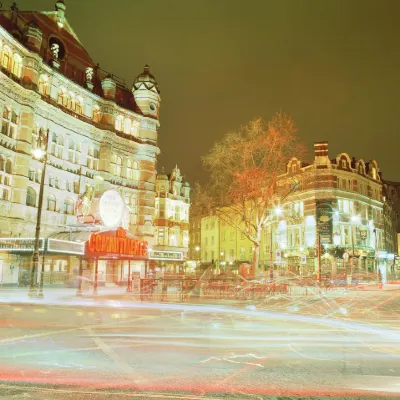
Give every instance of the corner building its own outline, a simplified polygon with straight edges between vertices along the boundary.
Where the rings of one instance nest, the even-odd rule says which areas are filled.
[[[34,238],[39,194],[43,163],[32,157],[32,150],[40,146],[39,136],[47,135],[48,147],[41,226],[41,237],[46,238],[57,232],[66,232],[79,224],[75,210],[79,196],[100,179],[104,190],[115,189],[129,208],[128,231],[152,246],[155,197],[156,162],[158,153],[157,134],[159,127],[160,93],[157,83],[148,66],[136,78],[130,90],[123,80],[102,70],[90,57],[65,17],[66,7],[63,1],[57,1],[53,12],[27,12],[19,10],[15,4],[8,11],[0,11],[0,114],[1,118],[0,151],[0,238]],[[15,252],[0,252],[0,280],[4,283],[16,283],[20,272],[30,264],[31,253]],[[60,280],[77,268],[77,256],[63,257],[47,255],[44,270],[51,282]],[[126,268],[115,261],[103,261],[98,268],[104,282],[114,283],[126,277]]]

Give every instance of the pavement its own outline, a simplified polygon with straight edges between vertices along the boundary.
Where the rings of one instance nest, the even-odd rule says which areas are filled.
[[[400,398],[400,290],[383,288],[376,291],[331,291],[293,298],[281,295],[251,302],[222,301],[177,304],[141,302],[131,298],[119,288],[99,288],[98,297],[88,293],[81,298],[76,296],[76,289],[44,287],[44,299],[30,299],[26,288],[0,289],[0,399],[120,399],[127,398],[212,399],[219,398],[236,399],[259,398],[264,399],[324,398]]]

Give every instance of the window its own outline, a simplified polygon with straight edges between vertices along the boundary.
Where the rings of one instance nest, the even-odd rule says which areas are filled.
[[[3,68],[8,69],[9,69],[10,62],[11,58],[11,51],[6,45],[3,49],[2,55],[2,59],[1,64]]]
[[[221,241],[225,241],[226,239],[226,233],[227,232],[223,231],[221,237],[222,235],[221,240]]]
[[[4,171],[5,164],[4,163],[4,159],[2,155],[0,155],[0,171]]]
[[[230,233],[230,240],[233,241],[235,237],[235,233],[236,232],[232,231]]]
[[[214,236],[211,236],[211,245],[214,245]]]
[[[126,178],[130,180],[134,179],[133,178],[132,163],[132,161],[131,160],[127,160],[126,173]]]
[[[74,200],[70,198],[66,198],[64,201],[64,213],[66,214],[73,215],[74,213]]]
[[[17,77],[21,77],[22,63],[22,59],[20,55],[16,53],[13,55],[12,70],[11,72]]]
[[[28,187],[27,191],[26,204],[27,206],[36,207],[36,192],[32,187]]]
[[[132,124],[131,131],[132,136],[133,136],[137,137],[139,133],[139,123],[140,125],[139,121],[134,120]]]
[[[47,210],[52,211],[56,211],[56,198],[53,194],[49,194],[47,200]]]
[[[43,95],[48,95],[49,93],[49,79],[47,75],[41,75],[38,82],[39,93],[40,93]]]
[[[58,158],[62,158],[63,157],[64,141],[63,137],[61,136],[52,135],[51,144],[51,152],[54,156]]]
[[[17,137],[19,118],[15,111],[8,107],[5,107],[3,111],[2,121],[2,125],[1,130],[2,134],[9,136],[11,138],[16,139]]]
[[[69,139],[69,140],[68,161],[79,164],[80,162],[80,143],[76,143],[71,139]]]
[[[118,115],[115,121],[115,129],[119,131],[122,131],[123,125],[123,119],[122,115]]]
[[[131,133],[132,122],[131,119],[127,118],[125,118],[124,123],[124,130],[123,128],[124,133],[129,134]]]
[[[122,168],[122,158],[118,156],[116,158],[115,166],[114,171],[115,169],[115,173],[113,173],[117,176],[121,176]]]
[[[9,174],[12,174],[12,165],[13,165],[11,160],[9,159],[7,159],[5,167],[5,172]]]
[[[93,109],[93,120],[96,122],[100,122],[101,120],[101,114],[100,107],[97,105],[95,105]]]
[[[82,98],[71,93],[71,109],[75,112],[81,114],[83,113],[83,109],[82,104],[83,106],[83,100]]]
[[[347,168],[347,163],[345,159],[342,159],[341,162],[342,168]]]
[[[59,104],[65,106],[63,107],[71,108],[71,95],[63,88],[61,88],[58,94],[58,102]]]
[[[91,169],[98,170],[99,158],[99,152],[98,150],[93,148],[94,147],[90,147],[88,150],[87,163],[87,167]]]

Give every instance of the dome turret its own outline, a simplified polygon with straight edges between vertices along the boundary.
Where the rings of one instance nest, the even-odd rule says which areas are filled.
[[[157,82],[155,78],[150,71],[150,67],[146,65],[143,72],[137,76],[135,80],[132,88],[132,92],[137,105],[138,105],[143,114],[143,115],[152,117],[158,119],[159,115],[159,108],[161,99],[160,96],[160,91]]]
[[[150,73],[150,69],[149,65],[146,64],[142,73],[137,76],[134,83],[134,89],[140,89],[143,84],[144,84],[147,89],[150,90],[156,90],[159,95],[160,91],[156,80],[154,76]]]

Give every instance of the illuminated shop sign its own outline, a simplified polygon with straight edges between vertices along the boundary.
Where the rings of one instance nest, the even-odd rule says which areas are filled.
[[[147,241],[133,239],[126,237],[126,230],[122,228],[118,228],[117,230],[97,233],[92,233],[89,239],[86,243],[86,248],[89,255],[97,256],[100,255],[111,254],[131,256],[146,257],[148,253],[147,248]]]
[[[56,239],[50,239],[52,238],[48,239],[47,250],[49,252],[61,253],[72,254],[83,255],[85,251],[85,244],[83,243],[69,241]]]
[[[158,251],[154,251],[153,249],[150,253],[149,258],[155,260],[172,260],[179,261],[183,260],[183,254],[182,252],[178,252]]]
[[[0,238],[0,251],[21,252],[33,252],[35,244],[35,238]],[[44,239],[40,237],[39,242],[39,251],[44,251]]]

